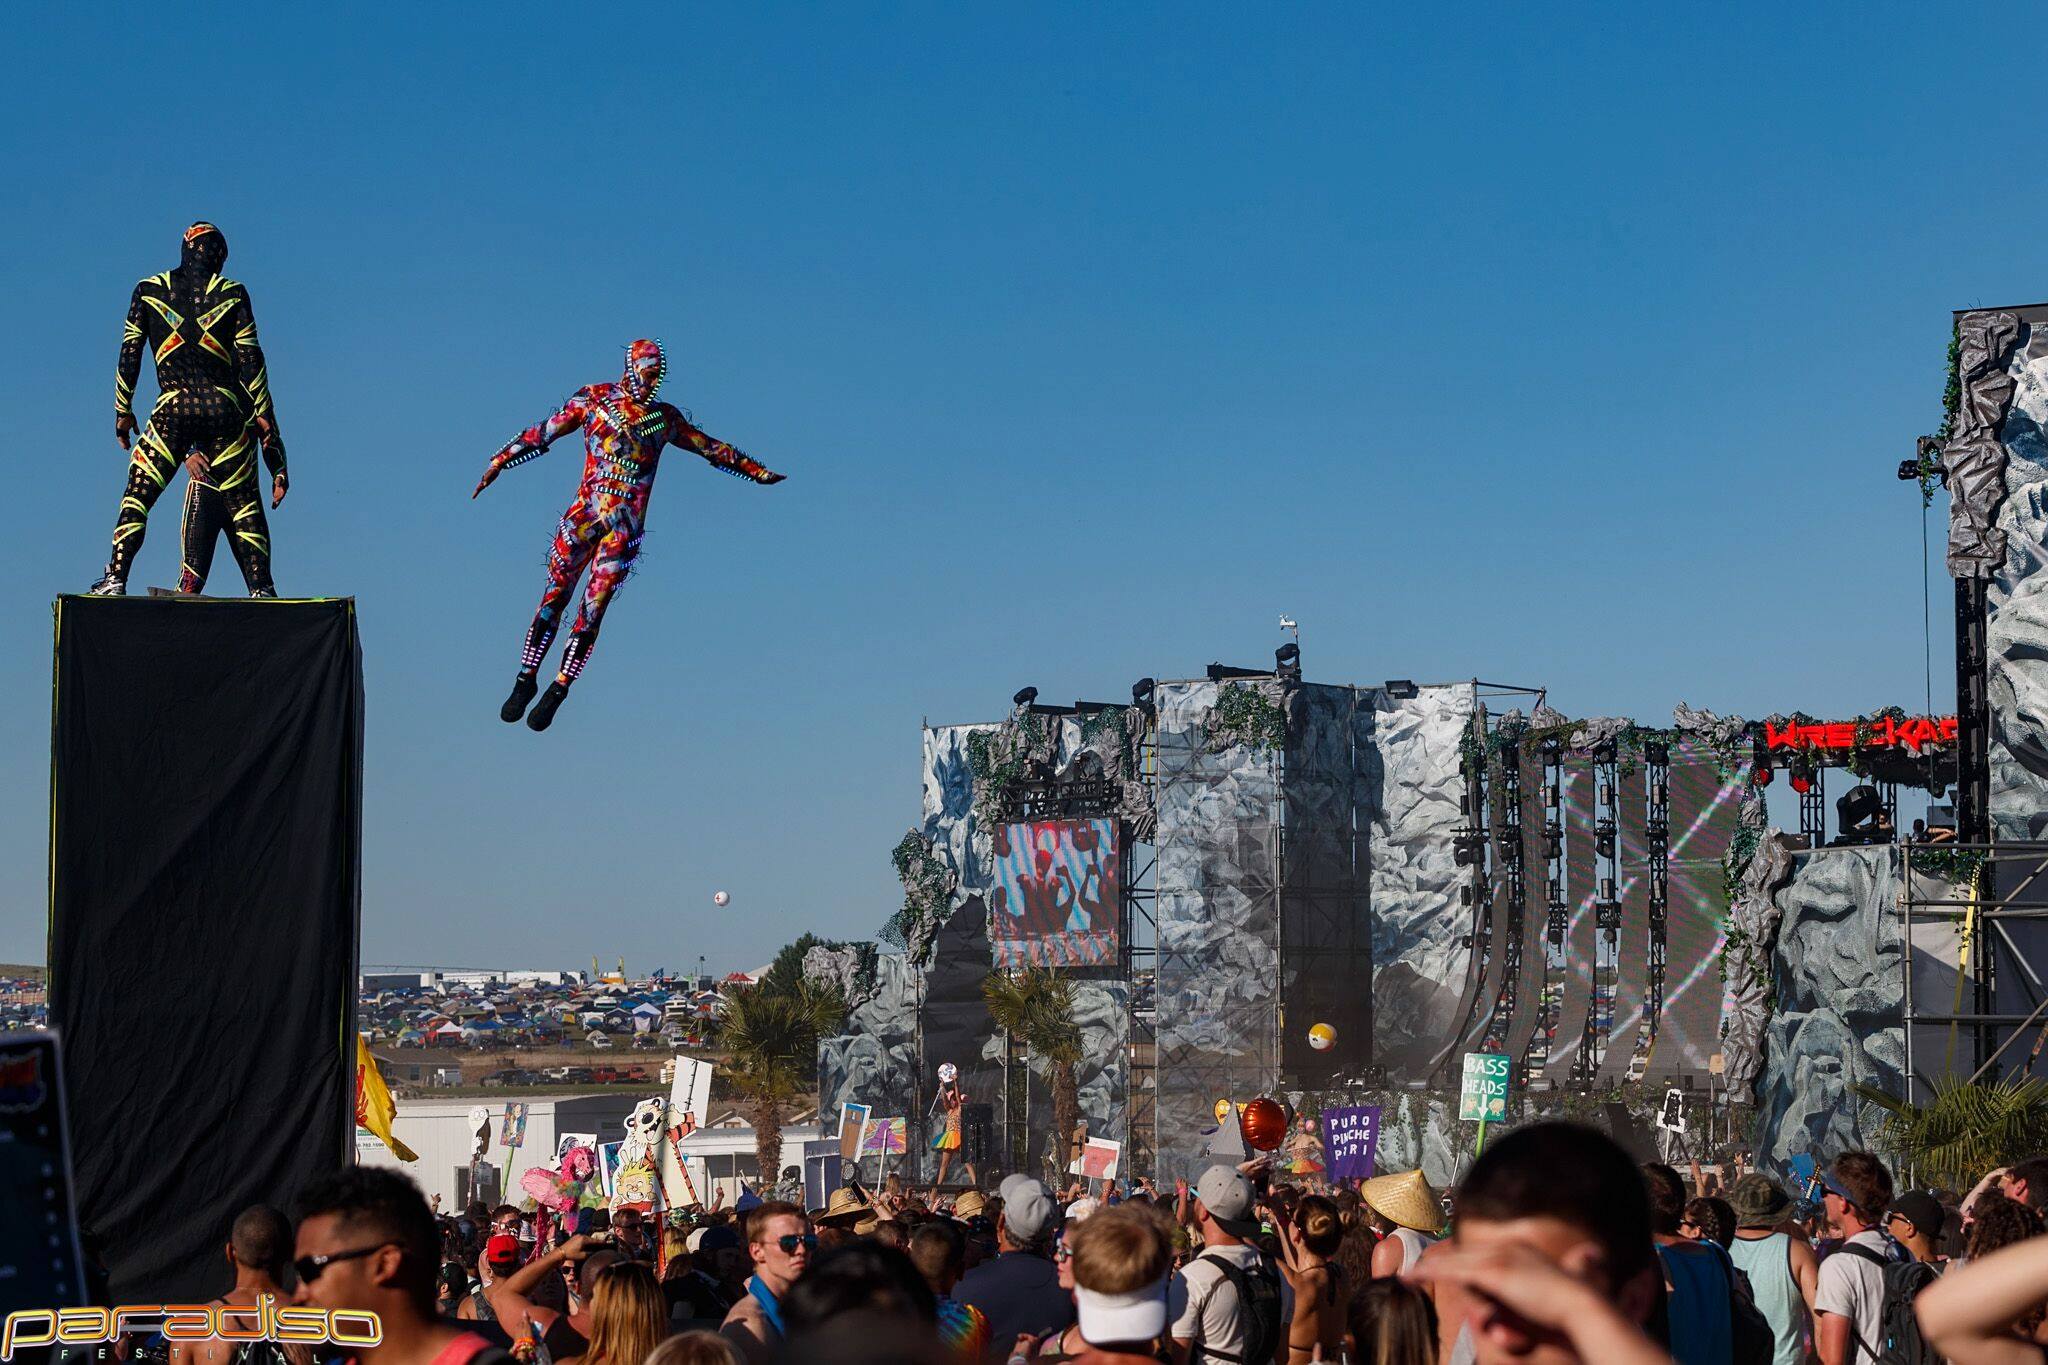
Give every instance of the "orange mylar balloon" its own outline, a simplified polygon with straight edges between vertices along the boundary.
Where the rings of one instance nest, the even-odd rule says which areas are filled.
[[[1260,1097],[1243,1106],[1241,1113],[1242,1130],[1248,1146],[1257,1151],[1272,1151],[1277,1149],[1286,1137],[1286,1117],[1282,1106],[1269,1097]]]

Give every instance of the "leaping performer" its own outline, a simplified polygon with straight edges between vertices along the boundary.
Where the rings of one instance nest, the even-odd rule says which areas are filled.
[[[132,402],[145,344],[153,356],[160,393],[135,446],[112,540],[112,556],[103,577],[90,590],[93,595],[123,595],[152,508],[183,461],[191,475],[193,507],[188,507],[186,560],[180,589],[195,593],[203,584],[215,534],[224,529],[252,597],[274,597],[269,537],[256,470],[259,435],[275,508],[286,495],[285,451],[267,385],[267,373],[246,288],[219,273],[229,253],[223,234],[212,223],[197,222],[185,231],[179,267],[138,282],[133,293],[118,357],[115,438],[126,451],[136,428]]]
[[[610,602],[631,571],[643,538],[647,506],[664,445],[689,449],[720,470],[765,485],[784,479],[730,445],[706,435],[679,408],[654,400],[667,368],[660,342],[642,339],[631,343],[621,381],[580,388],[546,421],[521,433],[492,457],[472,497],[479,495],[505,469],[543,455],[554,441],[581,426],[585,435],[586,461],[576,497],[561,518],[549,556],[548,581],[525,640],[519,673],[500,715],[509,724],[524,716],[530,729],[545,731],[587,661]],[[556,676],[536,703],[537,674],[558,630],[564,608],[586,566],[591,573]]]

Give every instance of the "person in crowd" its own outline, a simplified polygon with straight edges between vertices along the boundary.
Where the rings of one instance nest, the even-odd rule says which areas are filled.
[[[1262,1362],[1277,1358],[1293,1309],[1286,1280],[1265,1264],[1257,1248],[1249,1244],[1260,1232],[1253,1187],[1243,1171],[1220,1165],[1203,1170],[1197,1182],[1192,1212],[1202,1249],[1172,1278],[1168,1294],[1169,1330],[1177,1362],[1183,1365],[1212,1361]]]
[[[671,1261],[663,1289],[670,1306],[670,1320],[721,1324],[740,1296],[746,1292],[739,1272],[744,1260],[739,1235],[725,1225],[712,1225],[692,1230],[685,1240],[686,1256]]]
[[[1381,1239],[1371,1255],[1371,1273],[1375,1276],[1392,1276],[1412,1268],[1430,1245],[1434,1244],[1442,1224],[1440,1199],[1419,1170],[1373,1177],[1360,1188],[1368,1219]]]
[[[1789,1196],[1763,1173],[1744,1175],[1731,1190],[1729,1200],[1736,1222],[1734,1237],[1728,1248],[1731,1259],[1748,1279],[1754,1303],[1773,1333],[1773,1365],[1805,1365],[1810,1353],[1812,1307],[1817,1286],[1818,1261],[1808,1241],[1785,1231],[1793,1208]]]
[[[1088,1208],[1080,1219],[1073,1217],[1074,1207],[1069,1205],[1067,1220],[1055,1237],[1053,1259],[1058,1285],[1063,1292],[1071,1295],[1076,1287],[1072,1257],[1072,1236],[1094,1207]],[[1077,1323],[1064,1328],[1061,1332],[1038,1341],[1034,1358],[1045,1361],[1059,1361],[1072,1358],[1084,1348]]]
[[[965,1272],[966,1235],[961,1225],[951,1220],[940,1220],[921,1226],[909,1239],[908,1254],[934,1296],[936,1320],[940,1341],[960,1365],[976,1365],[986,1356],[992,1344],[988,1317],[979,1309],[952,1296]]]
[[[2048,1156],[2036,1156],[2022,1161],[2005,1170],[2000,1182],[2001,1192],[2014,1201],[2028,1206],[2038,1213],[2048,1211]]]
[[[1884,1226],[1889,1235],[1917,1261],[1940,1269],[1946,1263],[1939,1250],[1947,1210],[1933,1195],[1920,1191],[1911,1191],[1894,1198],[1884,1220]]]
[[[591,1325],[589,1312],[596,1276],[620,1257],[607,1243],[605,1234],[579,1233],[525,1264],[505,1278],[495,1280],[485,1288],[498,1322],[517,1340],[539,1332],[539,1340],[557,1363],[586,1353]],[[560,1291],[564,1307],[557,1308],[542,1302],[542,1298]]]
[[[265,1295],[280,1305],[291,1301],[292,1295],[282,1284],[293,1256],[293,1228],[283,1213],[271,1206],[257,1204],[241,1212],[232,1223],[223,1253],[233,1275],[233,1286],[212,1304],[256,1309]],[[172,1342],[169,1353],[170,1365],[214,1365],[234,1359],[240,1344],[223,1339],[200,1342]],[[296,1344],[283,1347],[280,1355],[292,1365],[311,1365],[314,1355],[308,1347]]]
[[[479,1335],[439,1320],[434,1312],[439,1239],[431,1210],[415,1184],[400,1173],[376,1167],[349,1167],[309,1183],[299,1198],[294,1267],[299,1279],[293,1302],[329,1310],[368,1311],[378,1315],[383,1337],[377,1346],[354,1348],[359,1365],[510,1365],[511,1356]]]
[[[1286,1361],[1291,1365],[1304,1365],[1313,1359],[1336,1361],[1347,1329],[1348,1305],[1352,1286],[1345,1283],[1334,1257],[1345,1235],[1337,1205],[1325,1196],[1311,1195],[1298,1201],[1290,1218],[1273,1218],[1278,1235],[1279,1265],[1291,1291],[1292,1311],[1288,1327]]]
[[[2009,1198],[1994,1190],[1979,1199],[1975,1217],[1970,1226],[1965,1247],[1966,1261],[1974,1261],[2006,1247],[2042,1235],[2044,1230],[2043,1218],[2029,1206]],[[2024,1329],[2030,1333],[2040,1324],[2036,1318],[2022,1323]]]
[[[989,1323],[992,1355],[999,1361],[1020,1335],[1040,1336],[1059,1331],[1075,1321],[1073,1298],[1060,1288],[1057,1271],[1050,1258],[1057,1209],[1045,1184],[1028,1176],[1011,1175],[999,1187],[1003,1209],[995,1224],[997,1255],[965,1273],[953,1296],[983,1312]]]
[[[618,1258],[597,1273],[592,1288],[587,1351],[578,1359],[581,1365],[642,1365],[667,1332],[668,1318],[666,1303],[651,1267],[639,1262]],[[556,1365],[572,1365],[572,1361],[557,1361]]]
[[[1890,1174],[1878,1158],[1867,1152],[1849,1151],[1836,1158],[1818,1178],[1824,1190],[1823,1205],[1830,1234],[1840,1239],[1839,1250],[1823,1259],[1817,1276],[1815,1300],[1817,1351],[1821,1365],[1847,1365],[1875,1359],[1883,1345],[1884,1268],[1891,1260],[1891,1247],[1880,1228],[1893,1194]]]
[[[1731,1260],[1718,1252],[1718,1244],[1689,1239],[1680,1231],[1686,1204],[1685,1184],[1673,1167],[1652,1162],[1642,1168],[1649,1213],[1649,1226],[1666,1283],[1670,1352],[1680,1365],[1731,1365],[1734,1349],[1733,1333],[1734,1285]]]
[[[465,1293],[453,1315],[466,1320],[496,1322],[496,1313],[487,1291],[488,1286],[515,1273],[519,1267],[522,1249],[515,1233],[500,1223],[493,1223],[502,1230],[492,1232],[478,1261],[477,1289]],[[516,1227],[516,1218],[510,1227]]]
[[[2034,1237],[1956,1266],[1919,1295],[1914,1306],[1924,1337],[1953,1365],[2042,1365],[2048,1354],[2020,1324],[2040,1318],[2048,1299],[2048,1238]]]
[[[459,1317],[461,1308],[472,1293],[472,1281],[469,1273],[458,1260],[450,1258],[443,1261],[440,1271],[440,1288],[436,1303],[436,1314],[442,1318]]]
[[[654,1249],[648,1228],[639,1210],[629,1207],[617,1210],[612,1218],[611,1229],[614,1235],[613,1244],[624,1259],[651,1262],[654,1258]]]
[[[770,1200],[751,1209],[746,1216],[744,1238],[753,1273],[746,1283],[746,1293],[735,1302],[719,1329],[753,1365],[770,1360],[785,1336],[781,1300],[809,1267],[818,1242],[805,1212],[794,1204]]]
[[[1687,1201],[1678,1225],[1679,1234],[1692,1240],[1711,1242],[1726,1249],[1732,1243],[1736,1222],[1732,1208],[1727,1201],[1715,1196],[1700,1196]]]
[[[1400,1278],[1369,1278],[1357,1286],[1347,1306],[1348,1358],[1362,1365],[1437,1365],[1439,1324],[1429,1296]]]
[[[850,1317],[860,1317],[888,1330],[885,1335],[904,1335],[922,1342],[937,1342],[935,1295],[908,1256],[901,1252],[860,1241],[836,1251],[821,1253],[807,1271],[793,1282],[780,1303],[789,1352],[799,1352],[814,1337]]]
[[[1489,1144],[1460,1185],[1453,1236],[1428,1251],[1406,1277],[1433,1290],[1442,1331],[1457,1333],[1442,1355],[1455,1365],[1513,1361],[1547,1365],[1582,1361],[1602,1365],[1663,1365],[1671,1359],[1644,1331],[1662,1297],[1661,1276],[1649,1229],[1648,1197],[1642,1176],[1622,1150],[1604,1134],[1576,1123],[1546,1122],[1524,1126]]]
[[[1087,1365],[1144,1365],[1173,1359],[1167,1336],[1168,1290],[1173,1265],[1167,1223],[1149,1201],[1142,1207],[1103,1208],[1074,1229],[1067,1244],[1077,1303],[1077,1323],[1058,1337],[1039,1343],[1034,1350],[1019,1342],[1027,1360],[1083,1362]]]
[[[667,1337],[648,1357],[645,1365],[745,1365],[744,1359],[730,1341],[715,1331],[703,1330],[689,1330]]]

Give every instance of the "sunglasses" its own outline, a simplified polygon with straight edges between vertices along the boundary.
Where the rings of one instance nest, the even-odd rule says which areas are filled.
[[[340,1262],[364,1258],[388,1246],[398,1245],[392,1242],[383,1242],[369,1246],[342,1252],[302,1257],[295,1260],[293,1266],[299,1280],[306,1285],[317,1281],[328,1266]]]
[[[776,1238],[776,1244],[785,1255],[793,1255],[801,1245],[807,1251],[815,1249],[819,1243],[815,1234],[789,1234]]]
[[[1073,1249],[1063,1241],[1056,1244],[1054,1251],[1054,1260],[1059,1261],[1067,1261],[1072,1259],[1074,1254]]]

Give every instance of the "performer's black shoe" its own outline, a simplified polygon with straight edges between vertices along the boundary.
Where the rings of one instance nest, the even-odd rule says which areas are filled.
[[[521,719],[538,689],[538,683],[534,676],[523,673],[517,676],[513,689],[501,708],[501,719],[507,723],[515,723]]]
[[[110,570],[104,576],[87,590],[89,596],[125,596],[127,591],[126,581]]]
[[[528,727],[537,732],[546,730],[552,722],[556,711],[568,693],[569,688],[558,680],[549,684],[525,719]]]
[[[264,599],[275,600],[278,595],[273,585],[254,589],[249,592],[250,599]]]

